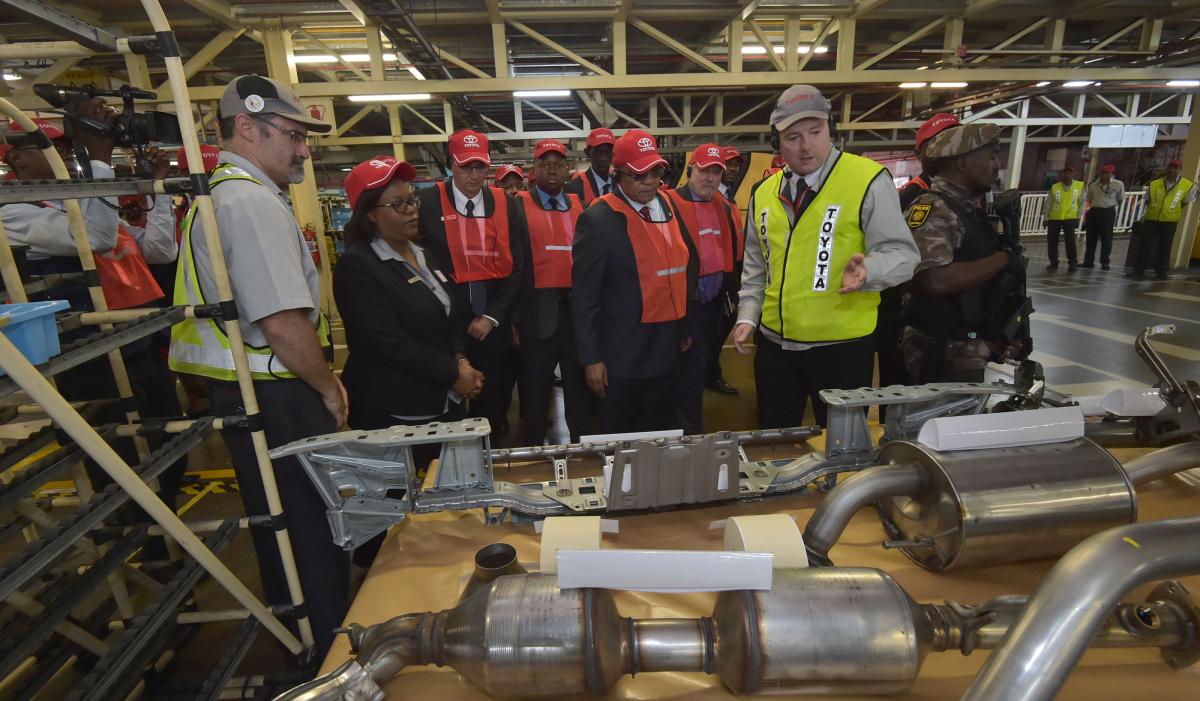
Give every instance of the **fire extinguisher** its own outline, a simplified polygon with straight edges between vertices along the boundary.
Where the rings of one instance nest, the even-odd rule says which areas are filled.
[[[319,268],[321,263],[320,249],[315,224],[309,223],[303,227],[302,234],[308,249],[313,259],[315,265]]]

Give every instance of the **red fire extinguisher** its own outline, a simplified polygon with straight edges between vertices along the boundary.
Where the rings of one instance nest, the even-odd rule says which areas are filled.
[[[313,259],[315,265],[319,268],[321,261],[320,249],[315,224],[309,223],[303,227],[302,234],[308,249]]]

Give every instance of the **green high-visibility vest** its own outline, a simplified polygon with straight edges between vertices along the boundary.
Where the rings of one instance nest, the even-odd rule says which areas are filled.
[[[169,366],[173,371],[228,381],[236,380],[232,348],[222,323],[210,318],[188,318],[172,327]],[[199,305],[217,301],[205,299],[198,280],[192,244],[192,235],[198,207],[193,202],[182,225],[183,234],[174,291],[174,305]],[[291,379],[296,377],[274,354],[270,346],[258,347],[243,343],[253,380]],[[262,182],[249,175],[246,171],[231,164],[219,164],[209,182],[212,190],[222,183],[233,180],[246,180],[262,186]],[[322,348],[331,347],[330,327],[325,315],[319,312],[315,330]]]
[[[1182,216],[1184,199],[1193,183],[1182,176],[1173,188],[1167,190],[1165,186],[1165,178],[1158,178],[1149,183],[1149,202],[1146,210],[1145,219],[1152,221],[1165,222],[1178,222]]]
[[[1047,219],[1054,221],[1074,221],[1079,219],[1083,200],[1084,186],[1082,181],[1073,181],[1067,187],[1060,181],[1054,183],[1051,187],[1049,196],[1051,200],[1050,210]]]
[[[840,293],[842,271],[852,255],[865,252],[865,235],[861,227],[860,214],[870,183],[884,168],[870,159],[842,152],[834,163],[814,199],[793,225],[789,220],[790,203],[784,201],[780,194],[786,172],[780,171],[770,176],[756,188],[751,216],[757,226],[767,277],[760,323],[786,340],[800,342],[840,341],[863,337],[872,333],[876,325],[879,296],[877,292]]]

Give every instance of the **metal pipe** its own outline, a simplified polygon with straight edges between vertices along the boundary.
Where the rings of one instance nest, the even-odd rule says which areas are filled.
[[[1131,482],[1136,486],[1200,466],[1200,441],[1190,441],[1160,449],[1131,461],[1123,466]]]
[[[1137,425],[1133,420],[1116,420],[1088,421],[1084,422],[1084,433],[1086,437],[1107,448],[1133,448],[1142,445]]]
[[[821,503],[806,526],[803,536],[810,563],[830,567],[829,551],[840,537],[853,515],[861,508],[885,497],[914,495],[924,489],[925,479],[924,472],[917,465],[910,463],[900,463],[873,466],[852,475],[837,485]]]
[[[632,631],[631,641],[637,652],[634,672],[686,671],[703,672],[710,671],[712,663],[710,651],[705,641],[711,637],[710,619],[694,619],[673,618],[665,619],[630,620]]]
[[[516,548],[506,543],[494,543],[481,548],[477,551],[474,558],[475,566],[474,572],[461,593],[459,602],[464,601],[481,588],[500,576],[512,574],[523,574],[528,571],[518,562]]]
[[[608,441],[606,442],[552,445],[491,449],[490,454],[493,461],[510,460],[540,459],[610,453],[625,441]],[[801,441],[821,434],[820,427],[803,427],[755,430],[732,432],[733,436],[740,445],[746,445],[792,441]],[[669,442],[684,444],[699,442],[707,437],[706,435],[694,435],[675,438],[660,438],[642,439],[663,446]]]
[[[1002,645],[990,657],[965,694],[962,701],[1035,701],[1052,699],[1112,611],[1117,599],[1134,587],[1156,578],[1183,576],[1200,572],[1200,517],[1137,524],[1111,529],[1084,540],[1057,562],[1024,609]]]

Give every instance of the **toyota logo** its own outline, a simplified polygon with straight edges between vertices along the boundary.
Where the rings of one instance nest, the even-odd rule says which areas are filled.
[[[707,150],[708,155],[716,157],[720,157],[720,152],[718,148],[712,147]]]
[[[464,145],[470,147],[477,147],[479,144],[479,140],[477,136],[473,135],[466,135],[463,140]]]
[[[369,162],[371,166],[377,168],[384,168],[389,167],[390,164],[382,160],[377,159],[373,159]]]
[[[651,138],[647,137],[643,137],[638,140],[637,145],[641,151],[653,150],[654,146],[654,142]]]

